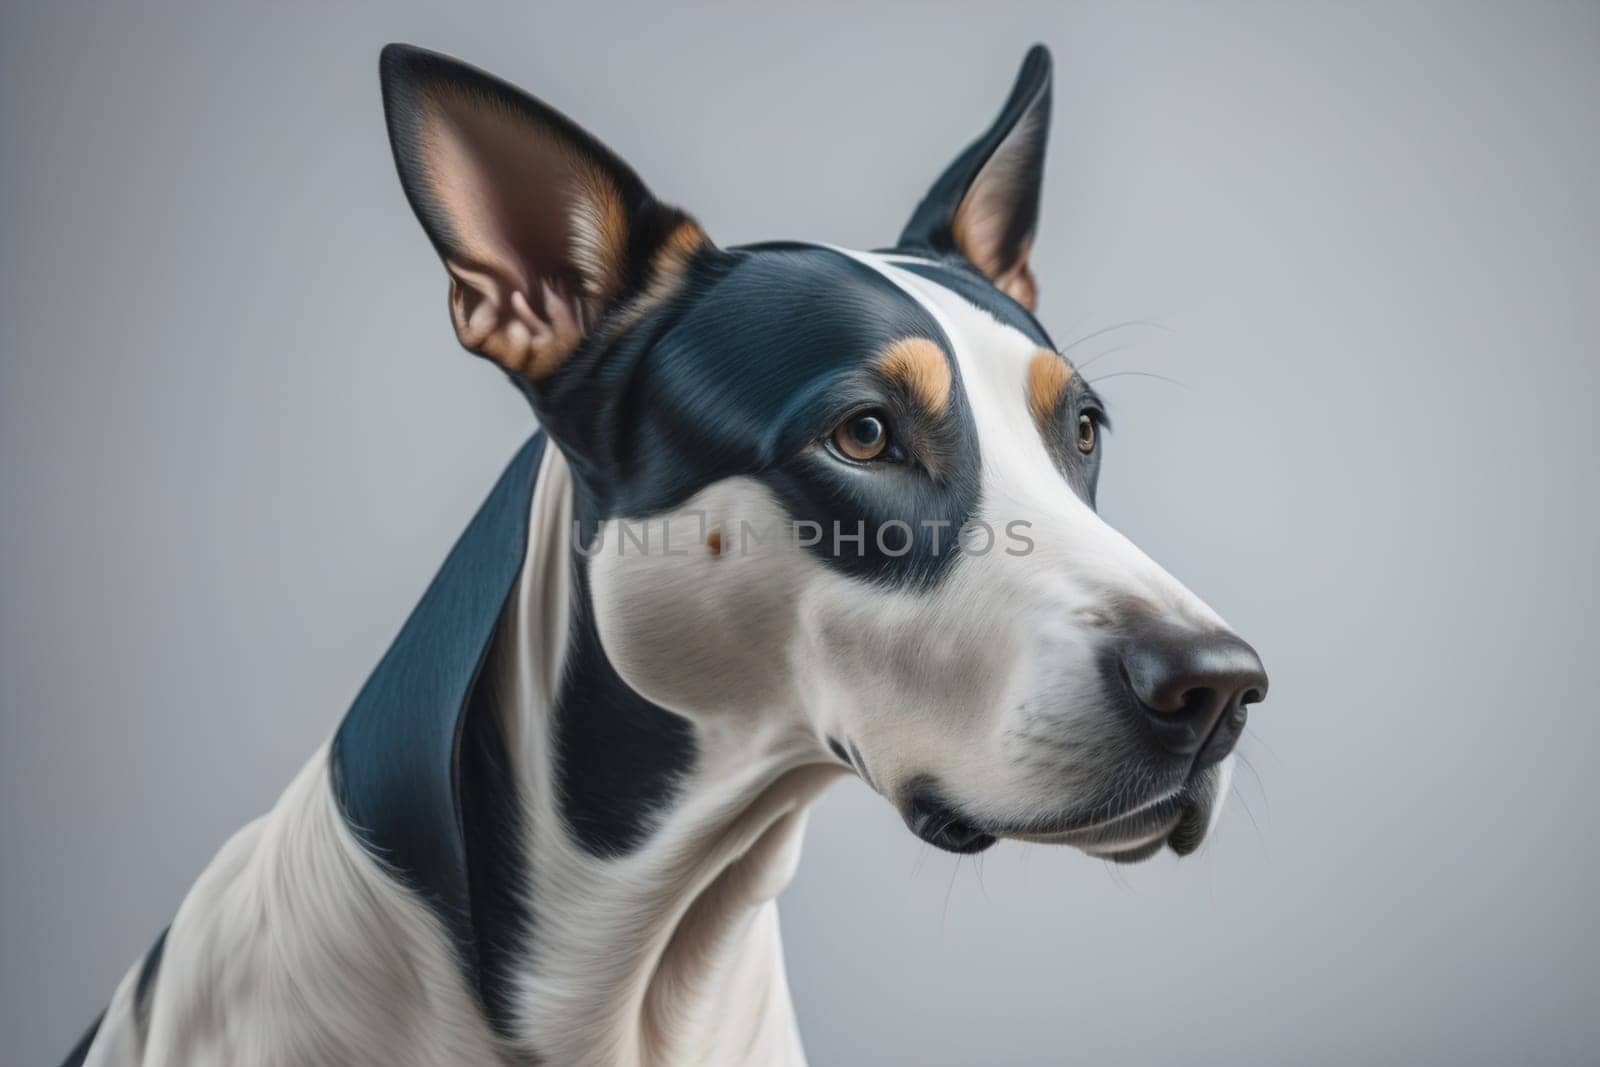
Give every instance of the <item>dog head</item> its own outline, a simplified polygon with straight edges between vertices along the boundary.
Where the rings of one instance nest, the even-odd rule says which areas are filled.
[[[718,249],[690,217],[657,201],[630,167],[562,115],[486,74],[431,53],[391,45],[382,61],[387,119],[403,187],[450,274],[449,313],[463,346],[499,364],[527,396],[572,470],[583,581],[606,655],[631,689],[708,730],[802,727],[817,749],[853,766],[929,843],[972,852],[1003,836],[1068,843],[1117,860],[1196,848],[1215,814],[1249,705],[1267,690],[1259,659],[1207,606],[1096,515],[1095,495],[1106,426],[1105,406],[1035,319],[1036,286],[1029,266],[1049,119],[1050,62],[1042,47],[1031,51],[997,121],[939,177],[890,252],[864,253],[797,243]]]

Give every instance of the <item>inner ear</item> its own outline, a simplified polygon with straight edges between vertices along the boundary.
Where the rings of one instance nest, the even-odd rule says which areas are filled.
[[[684,227],[692,228],[697,248],[705,238],[687,217],[655,200],[635,173],[608,149],[555,110],[490,75],[449,58],[406,46],[392,45],[383,51],[381,69],[391,143],[405,192],[450,275],[450,318],[463,345],[529,380],[539,381],[557,370],[613,308],[654,273],[683,261],[657,254],[670,235],[682,246]]]
[[[451,278],[449,312],[460,342],[469,349],[483,354],[507,370],[537,382],[548,376],[575,350],[585,334],[584,304],[580,297],[550,281],[538,280],[537,307],[525,292],[525,287],[486,271],[475,271],[447,260],[446,266]]]
[[[1050,113],[1051,60],[1047,49],[1037,45],[1029,51],[1007,101],[992,126],[962,152],[933,185],[901,235],[900,248],[963,255],[1003,291],[1032,311],[1036,302],[1036,287],[1028,261],[1037,225]]]
[[[980,171],[957,208],[952,224],[954,245],[999,288],[1031,310],[1035,307],[1037,292],[1029,261],[1038,215],[1049,107],[1047,96],[1041,103],[1029,109],[1013,132]]]
[[[576,155],[534,117],[484,103],[482,96],[443,84],[424,103],[431,113],[420,128],[421,168],[427,194],[442,215],[451,239],[447,262],[499,271],[526,294],[544,280],[580,288],[589,299],[605,298],[616,286],[616,271],[622,259],[622,207],[616,185],[595,166],[582,167]]]

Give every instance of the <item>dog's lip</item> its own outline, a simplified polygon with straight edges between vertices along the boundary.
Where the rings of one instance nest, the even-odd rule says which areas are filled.
[[[1027,829],[1002,834],[1011,839],[1038,843],[1070,845],[1092,855],[1120,859],[1130,853],[1153,854],[1183,822],[1186,814],[1194,806],[1180,791],[1151,799],[1131,810],[1091,824],[1063,829]]]
[[[1001,839],[1072,846],[1089,855],[1120,863],[1133,863],[1151,857],[1165,846],[1181,857],[1196,851],[1208,833],[1214,801],[1213,788],[1201,777],[1188,780],[1110,817],[1086,818],[1080,814],[1008,824],[972,818],[942,799],[935,789],[915,792],[903,814],[914,833],[925,841],[947,851],[963,853],[982,851]]]
[[[907,818],[913,832],[924,841],[946,851],[958,854],[971,854],[983,851],[995,843],[996,836],[985,832],[951,812],[939,812],[914,805]]]
[[[1170,842],[1164,837],[1158,837],[1145,843],[1113,851],[1102,852],[1085,850],[1085,854],[1111,862],[1122,864],[1133,864],[1151,858]]]

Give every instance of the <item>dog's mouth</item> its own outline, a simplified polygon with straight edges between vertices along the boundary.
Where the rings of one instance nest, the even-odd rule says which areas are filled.
[[[1167,846],[1180,857],[1194,852],[1205,839],[1213,803],[1212,790],[1192,781],[1176,792],[1147,801],[1113,816],[1094,820],[1073,819],[1005,826],[977,822],[965,816],[926,784],[913,791],[904,816],[909,827],[920,839],[945,851],[961,854],[979,853],[1002,838],[1028,842],[1071,845],[1094,857],[1120,863],[1135,863],[1150,858]]]
[[[1020,832],[1009,835],[1019,840],[1071,845],[1093,856],[1123,863],[1139,862],[1154,855],[1167,845],[1179,856],[1191,854],[1203,840],[1208,822],[1207,806],[1181,791],[1178,795],[1162,798],[1119,816],[1084,827],[1055,832]]]

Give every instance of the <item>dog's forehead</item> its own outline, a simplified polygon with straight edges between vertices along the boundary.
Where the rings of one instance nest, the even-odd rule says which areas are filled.
[[[923,454],[936,466],[936,487],[951,518],[968,516],[982,494],[976,474],[988,459],[1049,471],[1061,448],[1040,439],[1057,433],[1060,409],[1079,384],[1033,315],[963,263],[895,253],[867,253],[818,244],[776,243],[736,248],[698,265],[674,302],[640,323],[605,361],[620,378],[607,421],[611,464],[600,513],[636,517],[660,514],[722,478],[770,473],[791,498],[801,481],[821,479],[833,502],[804,508],[824,517],[852,517],[863,487],[847,485],[846,474],[793,466],[796,457],[856,409],[882,406],[887,396],[901,395],[923,427]],[[883,487],[878,505],[913,508],[895,489],[904,479]]]
[[[730,414],[776,421],[795,412],[843,373],[870,363],[903,380],[933,408],[942,408],[951,388],[960,388],[956,348],[963,346],[980,352],[992,346],[997,331],[1004,346],[1055,352],[1049,336],[1033,316],[968,265],[894,253],[865,253],[819,244],[775,243],[738,248],[732,260],[690,284],[691,301],[671,328],[653,338],[646,373],[667,398],[690,388],[697,403],[728,409]],[[979,311],[986,329],[964,330],[954,326],[930,291]]]
[[[1055,351],[1055,345],[1041,323],[1023,306],[1000,290],[969,265],[953,259],[937,260],[895,253],[870,255],[869,261],[912,275],[947,295],[945,299],[957,299],[985,313],[1001,329],[1015,332],[1035,347]]]
[[[678,365],[704,382],[742,384],[758,379],[765,388],[746,393],[745,402],[759,405],[774,398],[804,396],[808,385],[875,360],[906,338],[928,339],[950,354],[948,341],[930,308],[857,257],[829,246],[790,243],[740,247],[717,273],[692,285],[695,299],[676,324],[657,342],[654,363]]]
[[[995,287],[968,265],[952,260],[936,260],[897,253],[855,253],[860,259],[897,283],[930,312],[950,341],[951,354],[960,371],[965,390],[991,418],[978,421],[999,421],[1010,427],[1030,427],[1048,436],[1053,430],[1061,404],[1085,388],[1069,362],[1055,347],[1046,330],[1028,310]]]
[[[976,441],[984,454],[986,492],[995,497],[1060,503],[1060,481],[1064,478],[1075,497],[1093,508],[1099,465],[1099,451],[1081,448],[1074,438],[1079,418],[1087,411],[1101,412],[1093,418],[1103,420],[1103,405],[1031,312],[992,285],[969,265],[954,259],[933,259],[896,253],[856,254],[902,286],[930,311],[948,337],[963,386],[963,401],[973,420]]]

